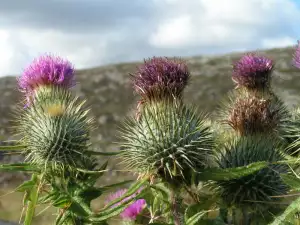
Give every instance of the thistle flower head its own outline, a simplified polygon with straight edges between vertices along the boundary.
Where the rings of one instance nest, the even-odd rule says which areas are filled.
[[[120,215],[123,219],[130,220],[135,220],[137,216],[141,213],[146,206],[146,202],[145,199],[139,199],[137,200],[131,204],[126,208],[124,210]],[[112,194],[106,199],[106,203],[108,203],[114,200],[123,196],[127,191],[127,189],[122,189]],[[120,205],[124,202],[134,198],[138,193],[139,191],[138,192],[124,199],[120,202],[112,206],[115,207],[116,207]]]
[[[294,56],[293,62],[294,66],[300,69],[300,41],[299,39]]]
[[[267,136],[257,135],[259,136],[251,136],[232,139],[231,141],[224,144],[218,149],[219,153],[217,161],[221,169],[225,169],[246,166],[252,163],[263,161],[270,162],[269,166],[249,175],[238,178],[216,182],[217,186],[219,189],[221,197],[226,205],[238,208],[249,208],[254,211],[261,211],[268,210],[272,204],[266,204],[269,203],[276,202],[278,199],[272,197],[286,194],[288,191],[288,187],[281,178],[280,173],[288,173],[288,166],[281,164],[271,164],[284,159],[284,156],[281,151],[281,143],[279,143],[278,139]]]
[[[265,57],[256,55],[254,54],[248,54],[246,55],[245,55],[238,61],[233,65],[233,69],[232,80],[236,83],[238,87],[245,87],[251,89],[264,89],[269,87],[271,75],[274,66],[272,60],[269,59]]]
[[[133,119],[128,121],[124,126],[122,133],[123,143],[122,142],[123,150],[120,156],[125,166],[141,174],[150,174],[157,177],[160,177],[166,181],[177,185],[183,182],[189,182],[193,172],[209,167],[212,160],[213,137],[208,126],[206,126],[204,117],[198,117],[194,110],[188,108],[182,105],[175,108],[171,103],[165,104],[159,102],[146,105],[143,112],[138,120]]]
[[[231,101],[225,105],[225,122],[236,131],[241,135],[248,135],[268,133],[276,133],[280,128],[281,123],[287,118],[288,112],[282,102],[278,99],[274,99],[272,95],[260,95],[262,96],[251,95],[247,93],[237,92],[238,96],[234,96],[236,97],[229,100]]]
[[[186,64],[181,60],[176,58],[172,59],[160,57],[154,57],[145,61],[144,64],[140,66],[135,74],[133,74],[133,85],[136,92],[146,99],[160,98],[171,97],[180,97],[182,92],[184,88],[187,84],[190,76],[189,71]]]
[[[55,86],[59,86],[65,88],[69,88],[75,85],[74,74],[74,69],[70,62],[61,58],[50,55],[44,55],[35,59],[24,71],[21,77],[18,78],[18,82],[20,90],[25,93],[27,97],[32,95],[36,88],[43,86],[48,86],[50,85]]]

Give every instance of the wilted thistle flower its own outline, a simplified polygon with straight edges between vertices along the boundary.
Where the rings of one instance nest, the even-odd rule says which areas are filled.
[[[298,46],[297,44],[296,50],[294,56],[293,63],[295,67],[300,68],[300,41],[298,41]]]
[[[249,89],[264,89],[269,88],[272,71],[274,66],[272,60],[265,57],[252,54],[245,55],[238,61],[233,65],[233,70],[232,79],[237,85],[237,87],[245,87]]]
[[[67,89],[75,85],[74,74],[74,69],[72,64],[68,61],[61,58],[50,55],[44,55],[35,59],[24,71],[21,77],[18,78],[18,82],[20,91],[24,93],[29,105],[30,101],[34,98],[34,93],[39,87],[46,86],[55,86],[62,87]]]
[[[25,110],[21,109],[18,115],[18,120],[17,132],[22,136],[21,143],[26,146],[24,152],[28,161],[46,169],[57,169],[65,167],[88,168],[90,163],[89,156],[85,154],[89,147],[89,134],[92,123],[92,119],[88,117],[88,110],[83,108],[84,102],[78,100],[78,98],[74,98],[71,93],[67,90],[55,87],[45,89],[41,88],[35,95],[35,100],[30,107]]]
[[[273,198],[273,196],[277,196],[287,194],[288,188],[282,180],[279,173],[287,173],[288,169],[287,165],[277,164],[271,164],[284,159],[278,139],[264,136],[249,136],[245,137],[235,138],[228,143],[224,143],[222,148],[219,149],[218,163],[221,169],[225,169],[246,166],[252,163],[263,161],[269,162],[269,166],[249,175],[239,178],[216,182],[220,192],[221,197],[226,205],[230,207],[243,208],[247,208],[252,211],[262,211],[267,210],[273,205],[267,203],[275,202],[279,200],[278,198]]]
[[[175,58],[172,59],[160,57],[154,57],[144,61],[144,64],[139,67],[135,74],[132,74],[133,78],[133,83],[135,91],[142,96],[143,99],[148,100],[170,98],[180,98],[183,90],[187,84],[189,79],[190,74],[187,66],[182,60]]]
[[[121,217],[122,218],[126,220],[135,220],[138,215],[142,212],[147,205],[145,199],[139,199],[135,201],[126,208],[124,210],[120,215]],[[123,196],[127,191],[127,189],[121,189],[114,193],[109,196],[106,201],[107,204],[112,201]],[[129,200],[134,198],[135,197],[137,193],[126,198],[120,202],[112,206],[115,207],[116,207]]]
[[[160,177],[173,184],[177,184],[183,181],[190,182],[191,174],[209,166],[212,158],[213,138],[209,128],[205,123],[205,118],[202,116],[198,117],[194,111],[182,105],[175,107],[173,103],[167,102],[164,103],[158,102],[146,106],[139,120],[131,119],[126,123],[122,132],[123,144],[122,142],[123,150],[121,154],[122,162],[131,169],[142,174],[149,174]]]
[[[224,119],[226,123],[241,135],[247,135],[271,133],[276,134],[280,129],[282,123],[286,120],[288,113],[287,109],[280,100],[272,95],[264,94],[260,95],[256,95],[250,94],[246,92],[240,91],[241,92],[236,92],[229,98],[229,102],[225,103],[224,108],[222,109],[225,113]]]

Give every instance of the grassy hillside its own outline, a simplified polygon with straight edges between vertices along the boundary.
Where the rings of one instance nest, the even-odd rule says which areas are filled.
[[[112,65],[91,69],[77,71],[77,78],[78,84],[74,90],[82,97],[88,99],[88,104],[91,108],[97,124],[97,127],[92,134],[92,141],[94,147],[103,151],[114,151],[118,150],[117,139],[117,130],[125,116],[130,114],[134,109],[137,98],[133,93],[130,82],[129,73],[134,72],[136,67],[139,63],[134,63],[130,64],[122,64]],[[186,59],[188,63],[192,76],[190,84],[186,90],[185,96],[186,102],[197,106],[202,111],[208,112],[212,115],[218,105],[219,101],[233,86],[231,79],[231,66],[232,62],[240,57],[242,53],[211,57],[195,57]],[[294,50],[291,48],[274,49],[263,52],[263,54],[273,59],[276,63],[276,67],[273,80],[275,89],[279,96],[283,98],[289,106],[300,104],[300,71],[291,66],[292,55]],[[4,140],[11,137],[9,129],[11,125],[12,113],[15,109],[15,105],[20,97],[17,89],[15,77],[5,77],[0,79],[0,138]],[[0,219],[2,218],[17,221],[22,210],[21,201],[22,197],[18,194],[11,194],[0,198]],[[10,191],[27,176],[23,174],[5,174],[0,174],[1,195]],[[125,179],[129,174],[115,172],[114,169],[119,168],[118,163],[110,163],[111,172],[107,174],[105,179],[98,182],[107,182]],[[7,155],[2,158],[2,162],[8,162],[22,160],[22,157],[8,156]],[[49,219],[51,208],[46,217],[39,216],[36,224],[47,224],[45,218]]]

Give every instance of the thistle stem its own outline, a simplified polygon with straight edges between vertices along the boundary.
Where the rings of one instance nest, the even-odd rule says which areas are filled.
[[[180,208],[181,203],[180,198],[175,190],[173,190],[171,195],[172,207],[172,212],[174,221],[174,225],[184,225],[183,216],[180,209],[181,207]]]
[[[39,186],[38,182],[39,182],[38,176],[37,174],[33,174],[32,176],[32,180],[36,180],[36,186],[35,184],[30,192],[30,199],[28,203],[27,209],[24,222],[24,225],[31,225],[32,223],[38,198]]]

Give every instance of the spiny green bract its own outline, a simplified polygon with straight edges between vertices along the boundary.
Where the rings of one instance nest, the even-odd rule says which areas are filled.
[[[17,131],[22,136],[21,143],[26,146],[24,151],[27,160],[39,166],[49,169],[56,169],[60,167],[66,167],[87,168],[91,162],[88,158],[88,154],[84,153],[89,149],[89,132],[93,121],[87,115],[88,111],[83,108],[84,102],[78,100],[78,98],[74,98],[68,90],[51,87],[37,89],[33,104],[29,107],[25,109],[20,109],[18,113],[18,122]]]
[[[290,155],[296,157],[300,156],[299,155],[300,147],[300,108],[297,108],[291,112],[291,115],[289,119],[286,123],[283,124],[283,129],[281,133],[281,135],[285,142],[287,147],[286,148],[286,152]]]
[[[167,102],[163,101],[144,105],[140,120],[130,119],[125,124],[122,134],[124,140],[122,144],[124,149],[121,154],[122,160],[128,167],[142,174],[148,174],[157,175],[171,182],[190,179],[192,171],[196,171],[208,167],[212,160],[213,137],[209,127],[205,125],[205,118],[197,116],[194,111],[182,105],[177,105],[173,102]]]
[[[278,164],[270,164],[284,159],[284,157],[280,150],[281,144],[279,144],[278,139],[264,136],[249,136],[247,137],[235,138],[228,143],[223,145],[223,147],[220,151],[218,157],[218,165],[223,169],[245,166],[255,162],[263,161],[270,162],[269,166],[259,171],[247,176],[227,181],[218,181],[216,183],[220,191],[221,197],[226,205],[241,208],[248,208],[248,209],[261,211],[270,207],[272,202],[276,202],[279,198],[272,198],[272,196],[279,196],[287,193],[288,187],[283,182],[280,176],[280,173],[285,173],[289,170],[286,165]]]

